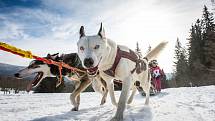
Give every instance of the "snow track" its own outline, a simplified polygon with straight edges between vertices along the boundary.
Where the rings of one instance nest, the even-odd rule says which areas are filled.
[[[40,121],[101,121],[109,121],[114,115],[116,109],[110,102],[109,97],[106,104],[102,106],[99,105],[101,97],[98,93],[81,93],[81,99],[80,110],[76,112],[69,111],[72,109],[69,98],[70,94],[62,93],[52,94],[54,93],[46,94],[14,94],[6,95],[0,94],[0,121],[21,121],[25,120]],[[155,96],[151,96],[149,106],[144,105],[145,98],[138,94],[135,97],[132,104],[128,105],[124,113],[124,117],[125,121],[215,121],[215,86],[206,86],[202,87],[188,87],[165,89],[159,94]],[[117,97],[119,97],[119,92],[116,92]]]

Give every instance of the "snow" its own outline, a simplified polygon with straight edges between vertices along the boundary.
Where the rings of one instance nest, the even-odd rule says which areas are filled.
[[[2,93],[0,93],[0,121],[21,121],[25,120],[42,121],[82,121],[108,121],[114,116],[116,109],[110,102],[109,98],[107,99],[107,103],[102,106],[100,106],[101,95],[92,91],[91,93],[81,93],[81,99],[80,110],[76,112],[70,111],[72,107],[69,98],[70,94],[66,93],[61,93],[53,94],[55,93],[25,94],[13,94],[5,95]],[[175,88],[165,89],[159,94],[155,96],[151,96],[149,106],[144,106],[145,97],[143,97],[139,94],[136,95],[134,100],[132,104],[127,106],[127,108],[124,113],[124,120],[127,121],[215,121],[215,86],[205,86],[201,87],[189,87]],[[117,98],[121,92],[116,92]]]

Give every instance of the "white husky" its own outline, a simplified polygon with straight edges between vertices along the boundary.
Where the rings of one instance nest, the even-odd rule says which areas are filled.
[[[149,104],[149,92],[151,83],[150,82],[150,76],[148,67],[148,63],[147,59],[142,59],[137,56],[134,52],[127,47],[118,45],[113,41],[107,38],[106,38],[104,30],[102,24],[101,25],[100,29],[97,35],[91,36],[86,36],[84,30],[83,25],[80,29],[80,38],[77,44],[78,46],[78,54],[82,62],[82,65],[87,69],[89,73],[95,73],[99,71],[100,76],[106,81],[108,90],[109,90],[112,104],[118,107],[115,115],[112,119],[112,121],[119,121],[123,120],[123,113],[127,103],[131,103],[136,90],[134,86],[135,81],[139,81],[142,87],[146,94],[145,104]],[[122,91],[119,100],[118,105],[116,102],[113,85],[113,79],[122,80]],[[149,59],[149,60],[157,56],[160,51],[165,47],[166,43],[164,42],[160,44],[153,50],[148,54],[145,57]],[[128,100],[129,92],[130,88],[132,88],[132,93]]]

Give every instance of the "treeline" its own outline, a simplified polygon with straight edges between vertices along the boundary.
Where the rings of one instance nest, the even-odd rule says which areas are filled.
[[[202,17],[201,19],[197,19],[195,23],[191,26],[190,32],[189,41],[186,46],[182,46],[179,39],[177,37],[177,40],[175,48],[175,68],[176,66],[174,79],[175,80],[178,87],[183,86],[195,86],[214,85],[215,83],[215,30],[214,17],[212,13],[210,12],[206,6],[204,6],[203,11]]]
[[[56,88],[56,84],[58,80],[58,78],[56,77],[47,77],[46,79],[45,77],[37,88],[33,89],[34,93],[71,93],[75,89],[75,85],[72,83],[61,83],[61,85],[57,87]],[[30,81],[30,79],[18,79],[14,77],[10,76],[6,76],[0,75],[0,91],[2,91],[5,93],[3,94],[19,93],[21,91],[26,91],[26,88]],[[92,88],[92,86],[90,86],[84,91],[89,92],[95,91]]]
[[[14,90],[14,93],[19,93],[19,91],[25,91],[26,89],[26,87],[28,83],[28,81],[23,79],[16,79],[15,77],[5,76],[0,76],[0,85],[1,91],[8,92],[10,93],[11,90]]]

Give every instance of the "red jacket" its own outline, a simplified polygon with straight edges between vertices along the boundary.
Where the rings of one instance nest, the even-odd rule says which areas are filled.
[[[159,68],[161,67],[157,66],[155,67],[151,67],[150,69],[152,78],[157,78],[155,79],[162,77],[163,75],[163,71]]]

